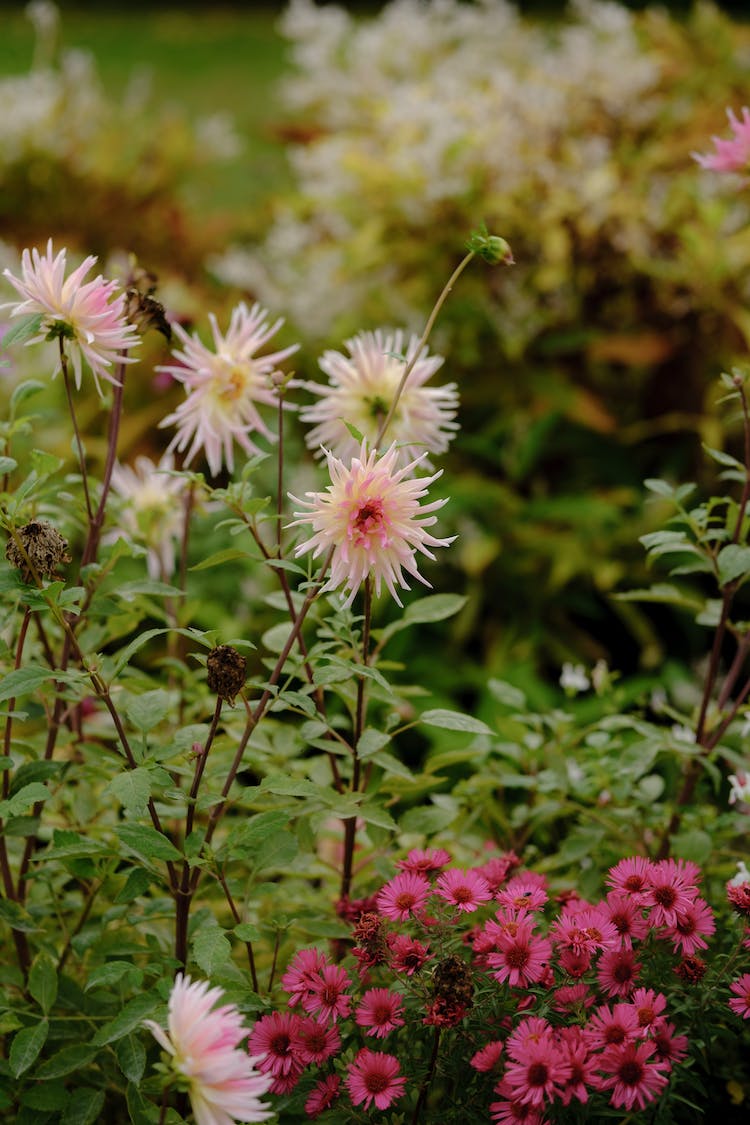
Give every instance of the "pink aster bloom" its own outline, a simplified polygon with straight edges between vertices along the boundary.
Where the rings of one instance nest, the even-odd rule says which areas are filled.
[[[347,462],[357,453],[358,443],[351,435],[345,423],[352,425],[371,443],[375,441],[398,388],[407,362],[413,359],[419,343],[418,337],[412,336],[403,359],[404,338],[401,332],[386,335],[378,330],[359,334],[346,342],[348,356],[336,351],[327,351],[319,361],[320,368],[329,378],[328,385],[305,381],[303,386],[319,397],[317,402],[301,410],[300,417],[303,422],[315,424],[305,440],[311,449],[325,447]],[[442,356],[429,356],[426,346],[421,352],[407,380],[390,423],[390,437],[398,444],[400,461],[414,463],[422,450],[438,454],[446,450],[458,427],[455,421],[458,399],[455,383],[436,388],[424,386],[443,363]]]
[[[661,1018],[667,1003],[666,997],[661,993],[656,992],[652,989],[638,988],[632,994],[630,1002],[636,1011],[639,1026],[644,1034]]]
[[[750,1018],[750,973],[746,973],[731,983],[730,990],[735,996],[729,1000],[729,1007],[731,1011],[745,1019]]]
[[[620,942],[617,930],[609,919],[606,909],[601,907],[591,908],[587,907],[581,908],[576,904],[569,909],[564,910],[553,926],[551,931],[555,944],[562,949],[570,949],[576,954],[593,954],[598,951],[620,947]]]
[[[641,1032],[636,1010],[631,1004],[619,1003],[612,1008],[602,1005],[592,1014],[583,1031],[591,1050],[600,1050],[609,1046],[618,1045],[637,1038]]]
[[[660,936],[672,941],[675,950],[685,955],[692,955],[699,949],[707,949],[707,943],[703,937],[715,933],[715,924],[711,908],[702,898],[697,898],[685,910],[677,910],[673,925],[664,930]]]
[[[532,911],[541,910],[549,899],[546,889],[535,881],[527,879],[524,874],[512,877],[505,886],[497,892],[496,897],[499,904],[517,909],[524,909]]]
[[[397,1027],[404,1025],[403,1012],[403,1001],[400,995],[385,988],[373,988],[365,992],[355,1014],[355,1021],[357,1025],[367,1029],[366,1034],[370,1036],[384,1037]]]
[[[681,1061],[687,1054],[689,1043],[687,1036],[675,1034],[675,1025],[660,1017],[653,1024],[651,1028],[651,1039],[655,1046],[655,1058],[673,1063]]]
[[[740,121],[730,107],[726,111],[730,126],[734,136],[730,140],[712,137],[716,152],[704,155],[693,153],[693,157],[703,168],[721,172],[737,172],[746,170],[750,161],[750,109],[743,107]]]
[[[341,1038],[336,1025],[329,1026],[311,1017],[301,1017],[299,1022],[292,1030],[292,1051],[306,1065],[314,1064],[321,1065],[341,1049]]]
[[[596,1057],[590,1053],[586,1040],[580,1028],[576,1026],[560,1028],[558,1032],[558,1045],[570,1069],[570,1073],[560,1093],[560,1099],[563,1105],[568,1105],[574,1098],[582,1104],[587,1104],[590,1089],[597,1089]]]
[[[424,876],[405,873],[396,876],[383,886],[377,896],[377,905],[381,915],[394,921],[404,921],[413,915],[421,913],[431,889],[429,882]]]
[[[637,902],[643,902],[650,885],[652,863],[647,857],[635,856],[622,859],[610,869],[606,881],[613,889],[627,895],[635,897]]]
[[[633,940],[643,940],[649,932],[649,921],[644,917],[643,909],[633,896],[624,893],[620,891],[610,891],[603,905],[606,911],[606,915],[617,931],[624,948],[632,948]]]
[[[327,957],[315,948],[301,950],[297,952],[281,980],[282,987],[289,995],[289,1007],[293,1006],[313,991],[314,987],[319,983],[321,971],[329,962]]]
[[[409,977],[420,970],[427,961],[433,959],[434,955],[429,952],[429,946],[423,944],[407,935],[400,934],[388,935],[388,945],[391,952],[391,967],[395,973],[404,973]]]
[[[501,931],[496,938],[497,952],[492,952],[487,955],[487,962],[494,970],[493,977],[502,983],[506,982],[512,987],[525,987],[542,979],[551,958],[552,948],[550,941],[533,933],[533,922],[527,919],[518,923],[515,933],[511,934],[508,929]]]
[[[346,971],[339,966],[327,963],[321,970],[318,979],[312,983],[310,991],[301,1001],[304,1010],[323,1019],[329,1019],[335,1022],[340,1015],[344,1019],[349,1013],[352,998],[346,993],[353,983]]]
[[[437,879],[435,886],[435,891],[437,895],[455,906],[460,912],[474,912],[481,904],[490,900],[492,896],[488,885],[484,877],[477,872],[472,870],[462,871],[458,869],[449,869],[441,874]]]
[[[580,982],[573,985],[565,985],[555,989],[553,1006],[554,1010],[566,1014],[575,1014],[583,1012],[592,1006],[594,1002],[594,998],[585,982]]]
[[[502,1040],[495,1040],[490,1042],[476,1052],[470,1060],[470,1065],[479,1072],[485,1073],[493,1070],[496,1066],[504,1050],[504,1044]]]
[[[417,874],[427,875],[440,870],[452,861],[451,854],[443,848],[430,848],[426,849],[411,849],[406,858],[398,861],[396,865],[400,870]]]
[[[369,1109],[373,1102],[378,1110],[388,1109],[395,1100],[403,1095],[406,1079],[399,1075],[399,1061],[395,1056],[363,1048],[358,1053],[353,1062],[349,1067],[346,1083],[353,1106],[364,1104],[364,1109]]]
[[[270,1088],[273,1093],[284,1093],[294,1088],[305,1065],[299,1053],[299,1040],[297,1034],[302,1018],[295,1013],[272,1012],[259,1018],[252,1029],[249,1039],[249,1048],[262,1058],[258,1068],[273,1078],[273,1084]]]
[[[493,856],[476,869],[484,876],[493,894],[496,894],[506,881],[510,873],[521,863],[515,853],[511,851],[498,856]]]
[[[602,953],[597,964],[597,977],[601,988],[608,996],[621,998],[628,997],[632,991],[641,969],[641,964],[635,960],[635,955],[631,949],[624,948],[617,950],[608,950]]]
[[[139,342],[138,331],[126,321],[124,293],[116,294],[117,282],[105,280],[101,275],[86,283],[83,279],[98,259],[90,255],[65,279],[67,265],[65,248],[53,257],[53,244],[50,238],[44,257],[37,249],[23,251],[21,263],[22,277],[17,279],[7,268],[4,274],[24,300],[20,302],[1,304],[0,309],[11,309],[11,316],[42,315],[39,334],[27,341],[27,345],[59,337],[74,345],[70,354],[76,387],[80,389],[83,357],[93,374],[97,390],[101,395],[100,377],[114,384],[119,382],[110,369],[114,364],[135,362],[135,358],[124,354]],[[53,377],[61,368],[59,354]]]
[[[525,1058],[529,1044],[552,1041],[553,1029],[551,1025],[545,1018],[537,1016],[528,1016],[521,1020],[508,1037],[505,1045],[508,1056],[517,1061],[521,1061]]]
[[[341,1080],[338,1075],[328,1075],[325,1079],[318,1081],[305,1102],[305,1111],[309,1117],[315,1118],[332,1106],[339,1096]]]
[[[322,590],[334,590],[344,586],[348,593],[344,605],[349,607],[365,578],[373,577],[378,596],[384,584],[398,605],[402,605],[396,588],[409,589],[403,571],[430,587],[419,571],[416,560],[417,551],[434,561],[430,547],[450,545],[456,536],[439,540],[425,529],[436,523],[437,517],[432,513],[447,503],[446,499],[419,504],[429,485],[441,476],[440,472],[426,478],[410,479],[407,475],[425,455],[398,469],[398,452],[394,443],[382,457],[373,449],[368,455],[364,441],[358,457],[348,466],[326,450],[331,483],[325,493],[307,492],[308,500],[302,500],[290,494],[291,499],[307,508],[309,512],[295,512],[291,526],[310,524],[314,533],[295,548],[296,557],[312,550],[314,559],[333,548],[330,577]]]
[[[655,1051],[655,1045],[648,1041],[629,1041],[607,1048],[598,1059],[598,1068],[605,1073],[599,1081],[599,1088],[604,1091],[611,1090],[610,1104],[616,1107],[624,1107],[629,1111],[635,1107],[640,1110],[661,1093],[669,1080],[665,1071],[669,1071],[669,1064],[663,1060],[650,1060]]]
[[[204,344],[196,334],[190,335],[179,325],[174,325],[174,330],[184,349],[172,351],[179,363],[156,368],[184,384],[187,396],[175,411],[162,420],[160,427],[175,425],[179,428],[168,449],[180,452],[188,448],[185,465],[189,464],[200,450],[204,451],[211,475],[216,476],[224,463],[230,472],[234,469],[234,442],[249,455],[260,452],[249,435],[256,431],[271,441],[276,436],[268,429],[257,408],[257,404],[278,407],[278,393],[271,380],[278,372],[278,364],[298,349],[296,345],[264,355],[256,354],[277,331],[284,321],[280,320],[269,326],[266,311],[256,304],[250,310],[241,302],[232,312],[228,330],[223,335],[213,314],[209,314],[213,339],[213,349]]]
[[[491,1103],[489,1107],[491,1122],[500,1125],[543,1125],[543,1112],[538,1109],[530,1103],[524,1103],[517,1099],[510,1096],[512,1092],[511,1087],[503,1080],[495,1086],[495,1093],[501,1095],[505,1100]]]
[[[187,1080],[189,1096],[197,1125],[230,1125],[234,1122],[262,1122],[274,1115],[259,1098],[270,1089],[273,1078],[256,1070],[258,1060],[239,1046],[248,1038],[241,1014],[233,1004],[215,1007],[223,997],[222,989],[209,987],[208,982],[191,982],[191,978],[177,975],[168,1002],[168,1025],[166,1031],[150,1019],[143,1022],[170,1057],[170,1067]]]
[[[646,905],[651,907],[650,918],[652,925],[675,926],[679,914],[687,912],[692,906],[697,897],[696,870],[695,865],[682,860],[667,859],[652,864],[650,886],[646,896]]]
[[[537,1041],[528,1041],[522,1050],[517,1050],[515,1059],[507,1065],[504,1075],[504,1080],[510,1088],[512,1099],[539,1109],[559,1095],[562,1087],[570,1077],[571,1065],[550,1035]]]

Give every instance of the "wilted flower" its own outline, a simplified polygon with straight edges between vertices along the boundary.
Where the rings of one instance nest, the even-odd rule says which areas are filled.
[[[233,1004],[215,1007],[223,997],[221,988],[210,988],[208,982],[194,982],[180,974],[176,978],[169,1000],[167,1030],[150,1020],[143,1022],[170,1057],[171,1067],[186,1083],[197,1125],[229,1125],[233,1122],[262,1122],[273,1115],[259,1099],[271,1086],[272,1076],[259,1073],[255,1067],[256,1059],[240,1046],[248,1036],[241,1014]]]
[[[15,534],[17,538],[11,537],[6,544],[5,557],[12,566],[20,570],[23,582],[32,582],[37,577],[53,579],[57,577],[57,566],[70,561],[67,551],[68,543],[57,530],[47,520],[35,519],[17,529]]]
[[[185,488],[185,480],[169,473],[174,467],[173,457],[167,452],[157,465],[146,456],[137,456],[134,467],[115,464],[112,475],[112,487],[122,500],[117,526],[105,536],[110,541],[122,537],[147,547],[147,564],[151,579],[169,578],[175,571],[175,542],[180,539],[183,525],[182,507],[180,498]]]
[[[413,334],[404,356],[402,332],[387,334],[377,331],[361,333],[345,342],[349,356],[333,350],[326,351],[318,364],[329,379],[328,385],[305,381],[305,388],[319,396],[319,401],[300,412],[301,421],[315,424],[306,437],[307,445],[323,454],[322,445],[346,461],[358,452],[359,442],[348,430],[346,423],[352,424],[372,445],[393,401],[407,364],[413,360],[419,345],[419,338]],[[413,462],[423,450],[433,453],[444,453],[458,427],[455,418],[458,401],[455,383],[436,388],[424,385],[444,362],[442,356],[430,355],[424,346],[415,362],[398,402],[389,430],[389,437],[399,444],[401,463]]]
[[[256,303],[250,310],[243,302],[233,310],[227,332],[222,335],[214,314],[209,314],[213,338],[213,349],[205,345],[194,333],[191,337],[180,325],[174,325],[174,332],[185,349],[172,352],[179,363],[156,368],[185,384],[187,398],[159,426],[177,425],[178,430],[169,447],[181,452],[189,446],[185,461],[186,466],[203,448],[212,476],[219,473],[223,462],[231,472],[234,466],[233,442],[237,443],[248,455],[260,452],[248,435],[257,431],[270,441],[275,439],[258,412],[257,404],[278,405],[277,390],[270,383],[279,363],[297,350],[298,344],[266,355],[255,355],[282,325],[281,318],[269,326],[266,311]]]
[[[11,317],[41,315],[41,321],[38,333],[28,340],[27,344],[59,338],[69,340],[73,346],[70,354],[76,387],[80,389],[82,374],[81,356],[85,359],[94,375],[97,391],[101,393],[99,376],[114,384],[119,383],[110,369],[114,363],[134,362],[135,358],[124,353],[139,342],[138,332],[126,319],[124,294],[116,294],[117,282],[105,280],[101,275],[86,283],[82,280],[98,260],[95,256],[89,256],[66,278],[66,249],[53,256],[53,244],[50,238],[44,257],[37,249],[22,251],[22,276],[19,280],[7,268],[3,273],[22,297],[22,301],[3,304],[0,309],[11,309]],[[59,355],[53,375],[61,369]]]
[[[312,549],[313,559],[333,548],[331,574],[323,590],[335,590],[343,585],[348,591],[344,606],[350,606],[362,582],[369,577],[374,578],[376,595],[380,593],[383,583],[397,602],[402,605],[395,586],[409,589],[403,574],[404,570],[424,584],[430,585],[419,572],[415,557],[417,549],[432,560],[431,546],[449,546],[455,537],[437,539],[424,529],[436,522],[433,512],[446,504],[445,498],[421,506],[420,499],[427,495],[427,487],[440,476],[440,472],[426,478],[410,479],[409,474],[422,458],[398,469],[398,453],[395,444],[381,457],[374,449],[368,454],[363,441],[359,457],[353,459],[349,467],[326,450],[331,483],[325,493],[307,492],[308,500],[292,499],[308,508],[310,512],[296,512],[291,526],[311,523],[314,534],[295,548],[296,558]]]
[[[742,108],[742,120],[738,119],[730,107],[726,111],[730,126],[734,135],[732,139],[726,140],[715,136],[712,138],[716,151],[706,155],[692,153],[694,158],[703,168],[723,172],[746,171],[750,162],[750,110],[746,107]]]

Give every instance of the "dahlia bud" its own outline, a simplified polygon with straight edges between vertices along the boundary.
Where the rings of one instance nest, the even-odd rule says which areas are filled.
[[[472,232],[467,244],[467,248],[480,256],[487,263],[493,265],[501,263],[508,265],[515,264],[511,248],[507,241],[501,237],[489,234],[485,224],[481,224],[479,230]]]
[[[68,543],[48,521],[34,519],[16,531],[16,537],[12,537],[6,545],[5,556],[10,564],[20,570],[23,581],[29,583],[35,580],[35,576],[52,579],[57,578],[56,569],[59,564],[71,562],[67,552]]]
[[[221,699],[233,704],[235,697],[243,688],[246,678],[246,659],[236,649],[228,645],[220,645],[211,650],[207,659],[207,681],[209,689]]]

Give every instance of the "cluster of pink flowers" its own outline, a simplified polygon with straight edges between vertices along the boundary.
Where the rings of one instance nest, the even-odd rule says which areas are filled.
[[[340,904],[339,914],[353,922],[353,972],[315,948],[297,952],[281,982],[288,995],[287,1009],[260,1017],[250,1037],[250,1051],[263,1057],[258,1067],[274,1080],[269,1092],[288,1095],[297,1090],[311,1119],[338,1103],[383,1110],[405,1098],[415,1102],[425,1081],[433,1078],[429,1059],[441,1035],[448,1066],[462,1065],[468,1098],[483,1098],[491,1121],[541,1124],[553,1107],[577,1103],[638,1112],[665,1092],[674,1066],[687,1057],[689,1044],[671,1016],[707,970],[700,956],[716,928],[713,912],[699,892],[700,870],[691,861],[624,858],[608,872],[606,897],[592,904],[571,890],[553,899],[545,876],[522,870],[514,853],[496,855],[465,871],[452,866],[449,852],[437,848],[411,851],[394,876],[371,898]],[[727,1016],[750,1017],[750,972],[723,986]],[[729,901],[739,913],[750,916],[750,882],[733,882],[727,887]]]

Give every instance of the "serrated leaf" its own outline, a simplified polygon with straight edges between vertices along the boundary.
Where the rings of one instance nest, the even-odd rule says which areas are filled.
[[[0,801],[0,819],[19,816],[36,803],[45,801],[50,797],[50,793],[46,786],[37,782],[33,782],[24,786],[12,797],[4,801]]]
[[[144,1019],[148,1017],[161,1002],[159,996],[152,991],[135,997],[127,1002],[119,1014],[100,1029],[91,1040],[90,1046],[103,1046],[121,1039],[141,1026]]]
[[[37,956],[31,966],[28,979],[28,990],[33,999],[37,1001],[46,1016],[54,1004],[57,997],[58,985],[57,969],[54,961],[47,953],[42,951]]]
[[[253,815],[243,823],[232,825],[221,850],[229,852],[234,855],[251,855],[265,837],[274,832],[288,826],[289,820],[288,812],[272,810]]]
[[[88,992],[92,989],[101,987],[108,988],[120,982],[124,978],[128,978],[129,983],[137,986],[141,984],[143,977],[143,971],[128,961],[117,960],[108,962],[93,969],[89,975],[84,991]]]
[[[8,1059],[12,1075],[17,1078],[32,1066],[40,1053],[46,1041],[49,1031],[49,1021],[45,1018],[32,1027],[23,1029],[17,1032],[11,1045]]]
[[[721,549],[717,558],[718,574],[721,585],[726,585],[750,573],[750,547],[730,544]]]
[[[254,858],[254,862],[257,872],[274,867],[285,867],[295,858],[298,852],[298,843],[296,837],[288,831],[279,831],[265,837],[260,843]]]
[[[431,709],[421,715],[419,721],[427,725],[449,730],[480,734],[493,734],[492,730],[481,720],[463,713],[445,709]]]
[[[14,320],[13,324],[4,334],[0,345],[3,349],[7,349],[12,345],[24,342],[39,334],[44,314],[28,314]]]
[[[327,798],[330,794],[329,788],[312,783],[308,779],[290,777],[286,775],[270,775],[262,781],[261,788],[277,795],[298,797]]]
[[[125,845],[144,858],[171,861],[180,860],[181,854],[173,844],[163,835],[150,825],[126,824],[117,826],[116,833]]]
[[[104,790],[104,794],[111,793],[132,816],[141,816],[145,814],[151,793],[151,776],[149,770],[143,766],[135,769],[126,771],[114,777]]]
[[[92,1125],[100,1119],[101,1110],[104,1104],[105,1096],[105,1091],[84,1087],[72,1090],[70,1099],[60,1120],[60,1125]]]
[[[195,961],[206,974],[210,977],[218,967],[227,963],[231,958],[231,944],[222,929],[216,925],[204,925],[196,930],[192,942],[192,951]]]
[[[357,754],[361,760],[366,759],[381,750],[390,743],[391,739],[390,735],[376,730],[372,728],[366,728],[357,743]]]
[[[138,1083],[142,1080],[146,1065],[146,1050],[141,1040],[131,1033],[116,1044],[115,1051],[119,1067],[123,1074],[130,1082]]]
[[[44,1061],[35,1071],[34,1078],[40,1080],[47,1080],[66,1076],[86,1067],[96,1056],[97,1049],[86,1044],[77,1044],[63,1048],[50,1058]]]

